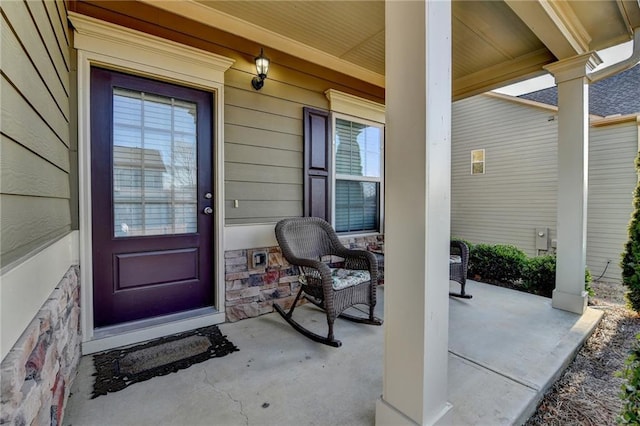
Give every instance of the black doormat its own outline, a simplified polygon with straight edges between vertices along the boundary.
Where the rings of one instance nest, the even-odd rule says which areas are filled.
[[[94,355],[95,380],[92,398],[121,390],[134,383],[145,381],[153,377],[165,375],[187,368],[194,364],[199,363],[211,358],[224,356],[239,350],[236,346],[229,342],[216,326],[210,326],[157,339],[139,345],[122,349],[117,349]]]

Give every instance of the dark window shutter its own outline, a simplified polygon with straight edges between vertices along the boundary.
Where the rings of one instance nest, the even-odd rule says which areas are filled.
[[[329,112],[305,107],[303,108],[304,130],[304,216],[319,217],[331,223],[331,183],[332,179],[331,172],[331,154],[330,123]]]

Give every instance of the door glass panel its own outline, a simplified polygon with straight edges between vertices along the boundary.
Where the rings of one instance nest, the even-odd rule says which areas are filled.
[[[113,94],[113,181],[114,237],[124,237],[192,233],[197,232],[197,159],[196,104],[173,98],[119,88],[115,88]]]

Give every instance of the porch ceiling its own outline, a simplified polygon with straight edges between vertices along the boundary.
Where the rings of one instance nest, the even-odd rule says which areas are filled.
[[[585,1],[521,0],[454,1],[452,5],[453,47],[453,94],[456,99],[472,95],[513,82],[544,73],[543,66],[556,60],[611,46],[631,39],[632,29],[640,26],[640,5],[637,0],[591,0]],[[384,87],[384,54],[385,8],[383,0],[345,0],[244,1],[192,0],[177,2],[142,0],[164,9],[233,33],[275,49],[287,52],[377,85]]]

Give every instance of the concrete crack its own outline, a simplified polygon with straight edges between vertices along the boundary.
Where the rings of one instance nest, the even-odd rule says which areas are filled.
[[[205,374],[205,378],[204,382],[210,386],[214,391],[220,394],[224,395],[230,400],[238,405],[240,409],[239,412],[244,417],[246,426],[249,426],[249,419],[248,415],[244,411],[244,407],[242,401],[234,398],[231,393],[217,388],[213,381],[209,377],[208,371],[204,368],[203,370]]]

